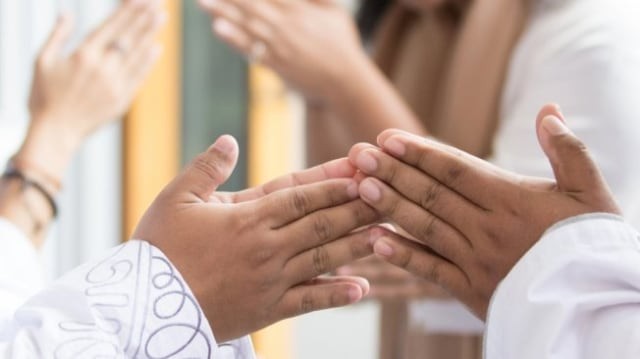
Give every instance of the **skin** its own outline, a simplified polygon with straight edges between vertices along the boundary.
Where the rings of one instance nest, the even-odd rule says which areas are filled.
[[[356,27],[350,14],[332,0],[289,1],[285,0],[264,1],[242,0],[199,0],[203,9],[212,16],[214,33],[225,42],[250,58],[255,41],[265,43],[267,51],[259,61],[273,69],[290,84],[304,95],[309,108],[307,125],[311,164],[322,163],[330,159],[342,156],[354,142],[374,140],[382,129],[394,127],[425,135],[425,128],[400,97],[395,89],[370,59],[362,47]],[[324,120],[325,115],[345,120],[336,127]],[[326,154],[326,149],[332,149],[331,155]],[[341,140],[330,144],[333,138]],[[326,61],[327,57],[335,60]],[[324,136],[313,135],[320,133]]]
[[[199,0],[202,8],[212,16],[214,34],[251,59],[255,42],[265,43],[265,51],[259,62],[273,69],[285,80],[304,95],[307,103],[307,152],[309,165],[317,164],[342,156],[356,142],[374,142],[380,132],[389,128],[397,128],[422,136],[428,135],[425,123],[433,119],[420,119],[414,114],[389,81],[369,58],[362,46],[352,16],[333,0],[290,1],[282,0],[261,1],[251,0]],[[510,33],[502,30],[520,22],[519,11],[521,4],[507,0],[487,2],[462,0],[405,0],[405,5],[420,11],[430,12],[443,5],[453,5],[466,13],[449,66],[455,70],[448,74],[448,84],[437,89],[448,102],[447,109],[431,127],[442,139],[475,155],[484,156],[491,152],[492,137],[498,118],[492,115],[480,116],[472,121],[451,109],[471,106],[480,114],[493,113],[497,94],[502,85],[502,74],[507,63],[495,59],[509,59],[507,51],[512,40]],[[374,287],[381,286],[372,293],[382,299],[389,299],[382,293],[389,293],[397,300],[405,293],[407,299],[420,297],[424,293],[444,295],[408,275],[402,281],[395,272],[386,273],[389,267],[375,268],[378,264],[373,259],[342,270],[369,276]],[[466,91],[470,79],[483,84],[483,92]],[[483,34],[491,34],[492,44],[487,44]],[[477,68],[477,63],[483,63],[481,71]],[[504,13],[512,14],[505,18]]]
[[[148,241],[163,250],[180,271],[191,287],[211,324],[218,341],[222,342],[243,336],[283,319],[312,311],[350,304],[361,300],[370,288],[365,279],[354,277],[323,277],[319,276],[341,266],[372,254],[371,238],[385,232],[383,228],[365,228],[378,220],[378,214],[358,197],[358,184],[353,178],[357,170],[345,158],[306,171],[284,177],[264,186],[238,193],[220,193],[215,190],[227,180],[236,164],[238,149],[234,139],[223,135],[206,153],[202,154],[158,196],[139,224],[134,237]]]
[[[99,128],[114,121],[124,113],[160,53],[160,49],[153,40],[165,19],[157,1],[127,0],[75,50],[68,55],[64,49],[73,27],[69,15],[60,17],[36,60],[29,104],[31,119],[26,137],[21,147],[13,158],[16,167],[46,188],[51,195],[56,196],[69,163],[85,139]],[[29,188],[23,191],[18,180],[4,179],[0,181],[0,216],[7,218],[27,234],[36,246],[41,245],[52,215],[50,207],[41,193]],[[110,44],[118,40],[124,48],[122,52],[114,50]]]
[[[361,198],[377,210],[384,217],[392,220],[414,237],[410,239],[389,232],[375,239],[374,252],[382,259],[441,286],[464,303],[481,318],[485,319],[490,299],[499,283],[520,259],[542,236],[546,230],[559,221],[582,214],[598,212],[617,214],[621,213],[598,169],[586,148],[564,124],[562,115],[557,107],[549,105],[542,109],[537,120],[537,134],[542,148],[549,159],[555,174],[555,181],[520,176],[500,169],[491,164],[451,147],[395,130],[385,131],[378,139],[380,148],[364,145],[354,146],[349,159],[368,177],[359,184]]]

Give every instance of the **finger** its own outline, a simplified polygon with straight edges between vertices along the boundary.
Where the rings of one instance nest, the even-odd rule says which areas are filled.
[[[373,254],[370,237],[370,229],[363,230],[327,244],[318,246],[298,254],[290,259],[286,264],[283,272],[292,284],[297,284],[326,273],[330,272],[339,267],[370,255]]]
[[[289,252],[290,256],[294,256],[302,252],[330,242],[342,237],[359,228],[371,224],[378,219],[378,213],[361,200],[356,200],[345,204],[320,210],[314,212],[306,216],[279,229],[279,235],[283,239],[285,250]],[[292,237],[296,241],[291,241]]]
[[[195,195],[202,201],[207,201],[212,193],[222,184],[228,179],[236,165],[238,157],[238,144],[232,136],[226,135],[220,137],[208,150],[195,158],[178,179],[179,185]]]
[[[126,77],[128,93],[131,94],[130,97],[137,92],[142,84],[148,76],[162,54],[162,48],[156,44],[154,40],[150,40],[148,44],[142,45],[138,49],[136,54],[128,59],[125,68],[124,73]]]
[[[359,189],[361,198],[380,213],[384,217],[391,220],[422,243],[428,246],[440,255],[454,262],[461,260],[467,257],[472,248],[468,239],[455,229],[431,213],[408,200],[391,188],[377,179],[373,178],[367,178],[360,185]]]
[[[351,179],[336,179],[277,191],[262,198],[257,202],[258,211],[267,215],[267,220],[271,222],[271,229],[277,229],[283,227],[316,211],[327,208],[339,206],[355,200],[358,196],[358,187],[356,182]]]
[[[247,33],[235,24],[225,19],[218,19],[213,23],[212,27],[214,34],[223,41],[242,54],[246,56],[249,55],[253,41]]]
[[[132,24],[121,30],[121,32],[114,35],[113,41],[117,41],[123,45],[124,49],[120,50],[114,49],[108,44],[105,49],[107,55],[121,62],[128,63],[131,58],[136,56],[142,46],[153,40],[159,30],[166,20],[166,14],[156,11],[147,10],[134,19]]]
[[[319,278],[311,282],[299,285],[288,290],[284,295],[275,309],[276,320],[297,316],[315,311],[339,307],[355,303],[361,301],[368,289],[368,285],[365,280],[356,278]]]
[[[384,260],[428,281],[437,284],[457,297],[463,299],[469,292],[471,285],[467,275],[457,266],[428,249],[414,242],[394,234],[391,234],[375,241],[374,246],[374,252]]]
[[[375,256],[359,261],[347,266],[336,269],[336,275],[353,275],[366,278],[373,286],[388,285],[402,285],[406,282],[414,282],[416,278],[405,271],[386,262],[381,260]]]
[[[542,148],[549,160],[553,169],[559,189],[566,192],[608,192],[607,186],[602,175],[585,145],[570,131],[561,118],[561,114],[552,106],[545,106],[539,114],[536,127],[539,141]]]
[[[64,46],[69,38],[70,35],[73,28],[73,22],[71,16],[67,14],[61,14],[58,18],[54,27],[48,39],[43,47],[38,60],[39,64],[45,65],[61,55]]]
[[[450,146],[414,135],[395,131],[385,131],[380,137],[381,141],[380,146],[388,153],[394,157],[430,176],[451,190],[456,192],[481,208],[489,209],[495,203],[496,187],[501,187],[501,195],[508,196],[513,188],[512,183],[517,182],[514,175],[491,164]]]
[[[164,20],[160,18],[146,25],[150,26],[146,30],[142,37],[136,40],[136,45],[132,48],[130,52],[126,53],[123,62],[123,71],[130,93],[136,92],[140,85],[147,76],[153,66],[157,61],[161,53],[161,47],[157,45],[155,36],[158,30],[162,25]]]
[[[234,23],[238,26],[243,27],[249,32],[256,31],[256,34],[251,34],[258,36],[264,31],[271,32],[271,28],[275,26],[278,27],[286,16],[283,10],[287,9],[274,1],[236,0],[221,0],[212,2],[200,1],[200,5],[212,16],[217,19],[223,18]]]
[[[369,176],[375,177],[386,183],[406,198],[438,217],[455,228],[468,227],[469,223],[477,223],[483,214],[484,210],[443,185],[433,178],[417,169],[396,159],[376,148],[369,148],[362,146],[355,146],[350,153],[350,158],[360,171]]]
[[[344,158],[328,162],[318,166],[302,171],[286,175],[278,178],[264,185],[233,194],[232,195],[233,202],[238,203],[257,199],[269,194],[283,189],[325,181],[331,179],[346,178],[350,178],[354,176],[356,172],[355,167],[350,163],[348,159]]]
[[[83,46],[84,47],[93,51],[103,51],[112,42],[118,39],[119,34],[125,31],[129,25],[152,7],[158,7],[158,1],[124,1],[112,15],[110,16],[88,37]]]
[[[393,300],[404,300],[421,299],[429,297],[432,298],[434,293],[436,293],[436,289],[434,289],[434,284],[429,283],[416,277],[416,279],[411,281],[401,282],[393,284],[372,284],[368,298],[370,298],[384,301]],[[408,273],[404,271],[405,275]]]

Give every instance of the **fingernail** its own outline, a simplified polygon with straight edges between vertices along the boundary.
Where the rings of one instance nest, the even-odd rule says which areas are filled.
[[[359,193],[362,198],[370,202],[376,202],[380,200],[382,195],[380,189],[377,184],[376,184],[370,179],[365,179],[360,185],[359,189]]]
[[[235,150],[236,147],[234,138],[233,137],[228,135],[224,135],[217,139],[217,141],[209,148],[211,149],[215,149],[223,153],[229,153]]]
[[[218,1],[219,0],[200,0],[200,3],[205,6],[209,6],[213,7],[217,5]]]
[[[342,276],[348,276],[353,274],[353,271],[349,268],[351,267],[341,267],[336,270],[336,274]]]
[[[364,151],[359,154],[356,160],[356,165],[362,170],[368,173],[374,173],[378,168],[378,164],[376,158],[368,151]]]
[[[394,253],[394,252],[393,248],[383,241],[381,240],[375,243],[374,250],[375,253],[380,255],[384,257],[391,257]]]
[[[388,151],[390,153],[396,156],[404,156],[406,152],[406,148],[405,144],[400,141],[396,138],[392,138],[388,140],[383,144],[384,149]]]
[[[348,185],[347,189],[347,193],[350,198],[357,198],[359,195],[359,187],[357,182],[354,181]]]
[[[570,130],[566,126],[560,119],[555,116],[548,116],[543,119],[542,126],[548,133],[555,136],[562,135],[570,133]]]
[[[361,299],[362,297],[362,289],[353,287],[349,289],[348,293],[349,301],[352,303],[357,301]]]
[[[378,228],[373,228],[369,233],[369,243],[373,246],[385,233],[382,229]]]

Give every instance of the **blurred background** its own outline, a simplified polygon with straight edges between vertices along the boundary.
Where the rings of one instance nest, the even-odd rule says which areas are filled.
[[[165,0],[169,21],[159,40],[163,46],[163,56],[123,122],[102,130],[89,141],[75,160],[60,199],[61,215],[46,246],[43,256],[49,278],[53,279],[81,263],[128,238],[142,213],[159,191],[189,159],[208,147],[219,135],[227,133],[237,137],[242,150],[239,167],[225,189],[234,190],[257,184],[304,166],[304,107],[295,94],[289,92],[276,76],[265,69],[254,66],[212,37],[210,19],[199,10],[194,0]],[[16,150],[23,138],[28,121],[27,99],[34,59],[60,11],[73,14],[76,26],[71,48],[109,14],[118,0],[0,0],[0,161],[5,162]],[[257,351],[262,359],[313,358],[375,358],[377,353],[378,307],[372,302],[354,307],[313,314],[275,326],[255,335]],[[356,1],[345,1],[344,5],[354,9]]]

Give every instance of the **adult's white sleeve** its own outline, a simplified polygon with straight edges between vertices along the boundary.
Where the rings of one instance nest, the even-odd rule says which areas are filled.
[[[0,325],[11,318],[17,308],[21,305],[30,297],[44,288],[44,278],[40,261],[35,248],[23,232],[10,222],[0,217]]]
[[[499,286],[490,305],[485,340],[485,358],[490,359],[579,359],[599,359],[610,358],[623,359],[640,358],[640,235],[619,217],[603,214],[576,217],[555,225],[543,237],[519,262]]]
[[[208,321],[188,285],[177,270],[160,250],[146,242],[133,240],[116,248],[101,260],[81,266],[63,277],[47,289],[35,295],[16,311],[15,316],[0,329],[0,358],[186,358],[255,359],[250,339],[246,337],[232,342],[221,344],[217,343]]]

